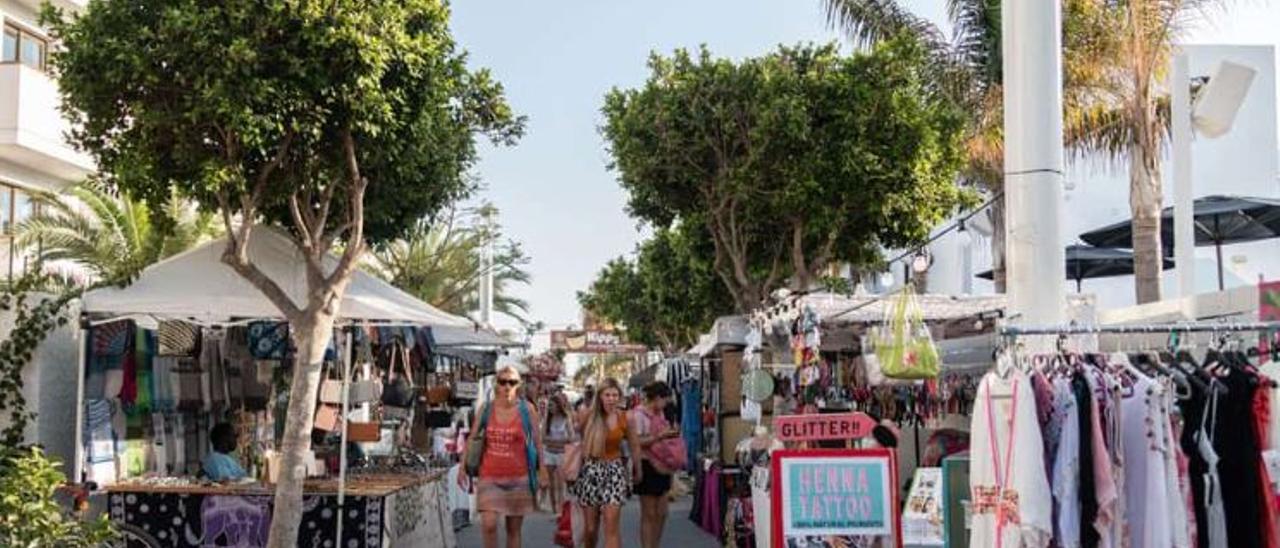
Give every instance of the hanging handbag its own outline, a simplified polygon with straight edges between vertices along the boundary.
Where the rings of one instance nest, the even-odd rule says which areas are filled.
[[[173,357],[188,357],[196,355],[200,333],[198,327],[181,321],[171,320],[166,320],[159,322],[158,335],[159,342],[158,355]]]
[[[331,405],[323,404],[317,407],[314,418],[313,427],[318,430],[329,432],[337,431],[341,422],[341,413],[340,409]]]
[[[319,398],[322,403],[333,404],[341,404],[342,400],[342,383],[341,379],[333,378],[333,368],[330,362],[325,362],[319,394]]]
[[[382,384],[380,380],[376,379],[366,379],[357,381],[351,383],[349,387],[349,401],[352,405],[378,401],[382,393]]]
[[[452,423],[452,412],[445,410],[429,410],[423,413],[423,423],[426,428],[448,428]]]
[[[348,441],[359,442],[378,442],[381,438],[381,422],[376,420],[369,422],[362,422],[346,421],[347,437]]]
[[[382,403],[386,406],[405,408],[412,408],[417,399],[417,394],[414,389],[414,383],[407,361],[407,350],[402,346],[393,343],[388,370],[389,380],[385,385],[381,397]],[[401,374],[396,373],[396,363],[400,364]]]
[[[434,374],[432,377],[433,381],[428,387],[423,390],[423,396],[426,403],[433,406],[443,405],[448,403],[452,395],[452,388],[448,378],[447,374]]]
[[[921,379],[936,378],[940,372],[940,359],[917,299],[909,283],[900,293],[892,305],[891,312],[886,317],[881,330],[875,338],[876,353],[884,375],[891,378],[908,379]]]
[[[483,406],[479,419],[479,423],[467,439],[466,447],[463,460],[465,473],[471,477],[478,477],[485,449],[485,439],[487,431],[487,426],[493,403],[487,403]]]

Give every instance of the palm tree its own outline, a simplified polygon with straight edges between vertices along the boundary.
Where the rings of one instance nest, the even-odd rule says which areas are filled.
[[[369,270],[401,289],[447,312],[464,315],[479,308],[479,286],[485,274],[482,261],[483,248],[491,242],[495,242],[493,267],[495,311],[515,319],[523,325],[529,325],[527,302],[512,295],[513,286],[531,282],[531,276],[524,268],[530,261],[517,242],[509,241],[501,242],[500,230],[486,220],[497,213],[492,206],[486,205],[479,208],[462,212],[461,219],[457,212],[451,213],[443,223],[419,222],[402,238],[377,248],[367,257]]]
[[[1223,0],[1130,0],[1126,2],[1091,1],[1094,11],[1093,25],[1100,29],[1095,49],[1113,52],[1114,66],[1102,74],[1093,90],[1096,101],[1091,107],[1077,111],[1065,121],[1069,136],[1083,142],[1086,149],[1106,153],[1112,160],[1129,159],[1130,206],[1133,225],[1132,247],[1135,257],[1136,299],[1139,304],[1161,299],[1161,211],[1162,205],[1161,156],[1170,134],[1170,115],[1168,91],[1162,88],[1174,44],[1188,30],[1191,23],[1207,13],[1208,9],[1224,4]],[[1191,85],[1187,81],[1174,85]]]
[[[905,32],[915,34],[930,50],[936,90],[947,95],[971,115],[966,136],[967,163],[961,175],[962,183],[985,189],[994,197],[1003,192],[1003,117],[1001,5],[999,0],[948,0],[948,17],[953,29],[950,39],[933,23],[906,10],[895,0],[823,0],[829,23],[843,29],[856,46],[867,46]],[[1098,25],[1100,0],[1066,0],[1064,7],[1066,31],[1064,35],[1064,108],[1069,113],[1079,112],[1096,103],[1097,92],[1115,55],[1115,49],[1105,35],[1105,26]],[[1005,284],[1004,200],[996,199],[991,206],[993,274],[997,292],[1003,292]],[[1068,146],[1077,147],[1090,145],[1079,131],[1068,128]],[[1084,119],[1070,114],[1067,119]]]
[[[199,211],[188,201],[175,193],[163,206],[152,212],[145,202],[112,191],[100,183],[89,182],[71,187],[64,195],[46,193],[33,196],[37,212],[17,226],[15,236],[19,248],[33,251],[37,261],[44,264],[66,262],[86,270],[96,282],[123,284],[130,282],[147,266],[218,236],[222,229],[213,214]]]

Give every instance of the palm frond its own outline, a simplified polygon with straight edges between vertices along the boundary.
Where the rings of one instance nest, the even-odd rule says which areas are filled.
[[[829,26],[843,30],[854,44],[859,47],[867,47],[905,32],[913,33],[927,42],[938,44],[946,43],[941,32],[930,22],[911,13],[905,9],[895,0],[823,0]]]

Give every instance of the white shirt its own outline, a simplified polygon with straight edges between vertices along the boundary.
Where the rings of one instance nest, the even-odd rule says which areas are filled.
[[[1052,497],[1044,466],[1042,437],[1036,414],[1034,395],[1028,378],[1019,371],[1011,371],[1007,380],[989,372],[983,379],[977,393],[971,428],[971,454],[970,471],[972,522],[969,546],[1011,548],[1047,546],[1052,536]],[[1003,500],[1004,524],[997,524],[997,510]]]
[[[1082,433],[1080,429],[1078,406],[1069,380],[1059,377],[1053,382],[1053,389],[1055,414],[1061,413],[1062,425],[1052,472],[1053,477],[1052,486],[1057,511],[1055,532],[1058,536],[1058,545],[1064,548],[1078,548],[1081,542],[1081,521],[1082,517],[1080,491],[1080,457]]]

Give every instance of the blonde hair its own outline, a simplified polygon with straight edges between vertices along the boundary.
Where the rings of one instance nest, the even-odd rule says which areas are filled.
[[[608,390],[616,390],[621,398],[622,392],[620,384],[612,378],[606,378],[601,383],[595,393],[584,430],[583,443],[587,456],[593,458],[599,458],[603,456],[606,442],[608,426],[608,415],[603,402],[603,394]]]
[[[502,366],[497,369],[495,373],[495,377],[503,374],[504,373],[513,373],[517,378],[522,379],[522,375],[520,371],[513,365],[508,364]]]

